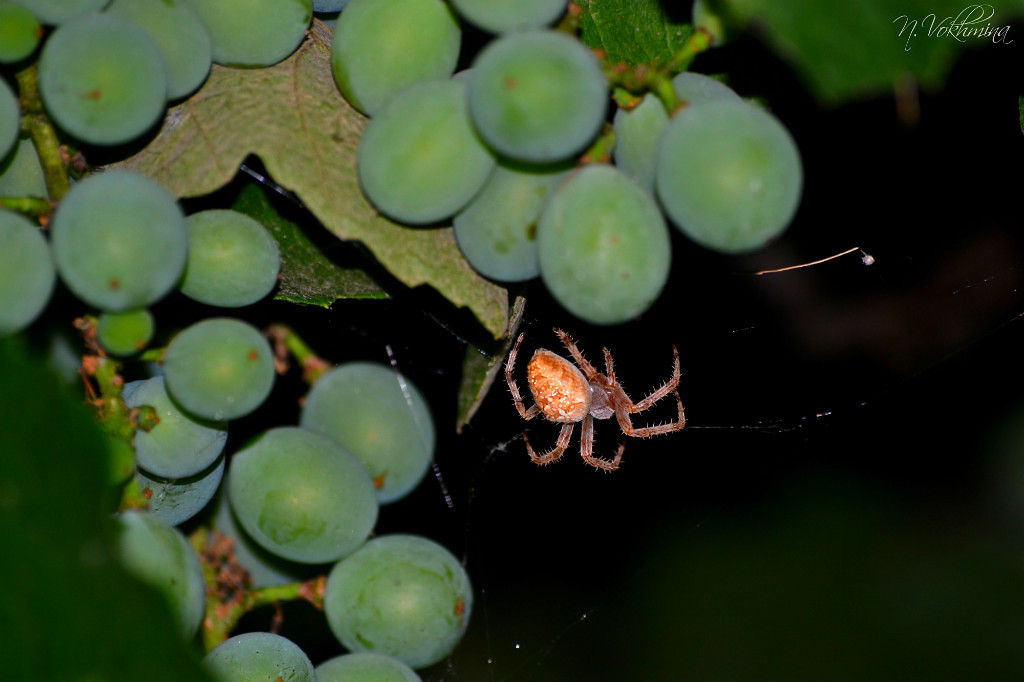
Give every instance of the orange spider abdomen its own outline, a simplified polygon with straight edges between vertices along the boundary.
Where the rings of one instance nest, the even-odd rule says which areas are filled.
[[[552,422],[579,422],[588,414],[591,404],[591,387],[581,371],[566,359],[546,349],[539,349],[534,354],[527,367],[528,382],[535,401],[545,417]]]

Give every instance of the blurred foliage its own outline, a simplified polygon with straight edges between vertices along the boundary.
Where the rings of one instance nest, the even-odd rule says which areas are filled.
[[[143,679],[153,682],[203,681],[207,678],[179,635],[168,604],[155,591],[135,581],[114,559],[103,518],[112,511],[115,497],[104,485],[107,452],[101,435],[74,393],[28,354],[20,337],[0,340],[0,537],[3,541],[0,581],[6,592],[0,603],[0,616],[5,624],[0,651],[0,665],[6,678],[26,682],[126,682]]]

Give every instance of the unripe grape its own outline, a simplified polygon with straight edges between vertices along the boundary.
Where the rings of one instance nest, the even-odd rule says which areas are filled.
[[[105,11],[128,18],[147,31],[153,43],[159,50],[164,61],[167,77],[167,99],[176,99],[186,96],[198,88],[206,78],[210,70],[212,57],[209,34],[202,22],[185,0],[113,0]]]
[[[227,438],[226,424],[202,420],[182,411],[166,393],[164,377],[159,376],[132,383],[125,387],[124,397],[125,403],[129,408],[152,407],[159,422],[148,430],[138,429],[133,440],[138,465],[149,473],[168,479],[180,479],[198,474],[212,464],[222,451]]]
[[[39,60],[39,88],[45,107],[57,124],[74,136],[86,142],[99,145],[114,145],[132,140],[146,131],[158,121],[165,109],[167,90],[163,58],[146,31],[136,24],[120,16],[105,13],[88,16],[62,25],[46,41]]]
[[[482,275],[500,281],[523,281],[536,277],[539,272],[539,260],[536,238],[537,221],[549,195],[568,174],[564,163],[556,167],[520,166],[507,162],[500,163],[483,187],[464,209],[454,217],[453,226],[458,245],[467,261]]]
[[[470,123],[466,107],[465,84],[450,79],[422,81],[406,88],[394,96],[366,126],[358,148],[357,167],[361,186],[368,199],[382,212],[399,221],[414,224],[427,224],[450,217],[468,203],[484,184],[496,164],[494,157],[478,138]]]
[[[42,32],[39,22],[34,15],[24,7],[9,0],[0,0],[0,63],[12,63],[27,58],[35,49],[39,42]]]
[[[41,22],[52,25],[58,25],[71,20],[89,15],[102,9],[109,0],[18,0],[18,3],[25,7],[37,17]]]
[[[0,160],[0,196],[16,196],[47,197],[48,193],[42,167],[32,139],[27,137],[20,140],[5,159]]]
[[[541,277],[554,298],[570,312],[593,324],[618,324],[645,312],[657,298],[667,281],[671,256],[671,246],[667,225],[651,195],[640,188],[620,171],[609,165],[593,164],[584,167],[566,180],[551,197],[541,216],[538,231]]]
[[[254,682],[259,681],[276,682],[316,682],[313,665],[299,646],[282,636],[267,632],[250,632],[229,638],[210,651],[203,660],[203,665],[218,682]]]
[[[177,479],[169,479],[150,474],[140,468],[136,468],[135,477],[139,488],[148,499],[148,512],[172,525],[178,525],[192,518],[205,508],[219,488],[225,469],[226,458],[222,456],[204,470],[191,476]]]
[[[189,255],[180,290],[187,296],[202,303],[222,307],[240,307],[252,304],[266,296],[276,285],[281,266],[280,251],[277,241],[258,221],[244,214],[228,209],[212,209],[191,214],[187,220],[189,235]]]
[[[127,170],[110,170],[90,176],[74,185],[61,201],[51,223],[52,244],[58,271],[62,279],[77,297],[101,310],[116,312],[145,307],[158,300],[173,288],[183,271],[187,256],[187,230],[184,215],[172,196],[161,186],[149,177]]]
[[[489,43],[474,60],[468,86],[469,108],[473,121],[484,140],[500,153],[522,161],[544,163],[562,160],[579,152],[597,135],[603,125],[608,98],[606,78],[594,54],[575,38],[555,31],[527,31],[507,34]]]
[[[682,232],[702,246],[726,253],[748,252],[759,248],[780,234],[788,225],[798,205],[802,186],[802,167],[797,147],[785,127],[769,112],[740,100],[717,100],[697,103],[684,108],[671,120],[662,137],[657,159],[656,182],[657,192],[667,215]]]
[[[549,25],[566,12],[567,0],[451,0],[452,4],[467,21],[486,31],[497,34],[511,31],[543,27]]]
[[[339,12],[345,8],[349,1],[350,0],[314,0],[313,5],[313,10],[315,13],[326,14],[330,14]]]
[[[324,609],[331,630],[344,646],[354,652],[370,650],[398,658],[414,669],[434,664],[450,654],[465,632],[471,613],[473,597],[470,581],[460,562],[444,547],[424,537],[397,534],[375,537],[357,551],[337,564],[329,574],[325,588]]]
[[[421,682],[421,678],[407,664],[396,658],[382,654],[367,651],[340,655],[323,662],[315,668],[317,682]]]
[[[31,324],[42,312],[49,301],[55,284],[56,278],[50,247],[39,228],[19,214],[0,209],[0,302],[0,337],[17,332]]]
[[[638,185],[653,194],[656,154],[660,136],[668,122],[668,115],[663,104],[656,96],[648,95],[632,110],[619,109],[616,113],[613,122],[616,138],[613,156],[617,168],[636,181]]]
[[[375,116],[392,96],[405,87],[422,80],[449,78],[455,69],[461,42],[461,32],[449,7],[440,0],[352,0],[337,20],[331,45],[333,74],[338,88],[349,103],[367,115]]]
[[[169,524],[146,511],[123,511],[115,517],[119,530],[116,548],[118,556],[127,569],[140,580],[154,587],[166,597],[178,619],[183,639],[190,639],[197,632],[203,616],[205,607],[205,585],[198,557],[184,535]]]
[[[720,81],[705,75],[693,72],[681,72],[674,77],[672,81],[673,89],[677,97],[682,101],[688,104],[693,104],[713,100],[726,100],[741,101],[740,97],[736,92]]]
[[[312,0],[186,0],[206,28],[210,38],[212,58],[215,63],[230,66],[270,66],[288,57],[301,43],[312,20]]]
[[[0,77],[0,159],[6,156],[14,147],[17,141],[21,123],[20,108],[17,97],[5,80]]]
[[[143,350],[152,338],[154,331],[154,321],[150,312],[144,308],[118,313],[102,313],[99,317],[97,327],[97,339],[102,347],[109,353],[116,356],[131,356]]]
[[[250,537],[272,553],[291,560],[310,564],[336,561],[357,549],[367,538],[377,519],[378,505],[372,480],[360,462],[337,443],[323,435],[297,427],[280,427],[269,430],[256,441],[233,456],[227,489],[232,508],[239,523]]]
[[[314,383],[305,401],[300,419],[301,426],[329,437],[358,458],[375,481],[378,499],[383,505],[406,496],[422,479],[432,462],[435,444],[435,429],[429,406],[415,385],[388,366],[370,362],[351,362],[333,368]]]
[[[164,369],[167,391],[184,409],[200,417],[217,421],[231,420],[249,414],[261,405],[271,392],[275,376],[273,354],[269,344],[260,331],[246,322],[230,318],[210,318],[189,326],[173,338],[167,348],[164,358]]]

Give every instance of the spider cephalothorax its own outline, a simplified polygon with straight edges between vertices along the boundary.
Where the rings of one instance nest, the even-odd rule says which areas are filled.
[[[550,421],[563,424],[556,445],[546,453],[538,454],[531,447],[525,433],[524,438],[529,456],[536,464],[545,465],[557,461],[568,447],[575,422],[582,422],[581,455],[585,462],[596,468],[612,471],[618,468],[625,446],[624,440],[611,460],[593,457],[593,420],[615,417],[623,434],[632,437],[647,437],[681,430],[685,425],[684,409],[677,389],[680,379],[679,354],[673,345],[674,362],[673,373],[668,381],[637,403],[632,402],[615,378],[612,354],[604,347],[605,373],[598,372],[583,356],[572,339],[560,329],[554,329],[576,364],[546,349],[538,349],[528,363],[527,378],[535,404],[527,410],[512,374],[518,349],[525,334],[520,334],[510,354],[505,368],[506,380],[513,396],[516,408],[523,419],[528,420],[541,416]],[[644,411],[669,394],[674,394],[678,408],[678,420],[664,424],[634,428],[629,415]]]

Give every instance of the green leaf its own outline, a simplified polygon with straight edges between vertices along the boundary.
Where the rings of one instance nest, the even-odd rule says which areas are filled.
[[[282,267],[278,289],[274,299],[324,307],[330,307],[337,299],[352,298],[384,299],[389,297],[362,269],[340,267],[327,258],[298,225],[284,217],[274,208],[265,190],[255,184],[247,184],[241,190],[232,208],[257,220],[267,228],[278,242],[281,249]]]
[[[63,682],[146,680],[152,682],[207,681],[195,655],[180,638],[178,625],[167,602],[155,590],[136,581],[116,562],[105,527],[110,511],[101,501],[112,496],[104,484],[105,448],[99,431],[73,391],[25,353],[19,338],[0,339],[0,532],[5,559],[0,562],[0,584],[7,586],[0,610],[5,627],[0,653],[0,666],[7,680]]]
[[[497,338],[506,331],[508,299],[507,290],[479,276],[460,254],[451,228],[406,228],[381,217],[361,194],[356,171],[356,153],[365,118],[346,103],[334,84],[330,58],[330,30],[317,20],[303,43],[289,59],[266,69],[237,69],[214,65],[207,82],[192,98],[170,110],[157,137],[139,153],[118,165],[151,175],[178,197],[193,197],[211,193],[231,180],[248,154],[257,154],[275,181],[298,196],[325,227],[341,239],[361,241],[396,279],[410,287],[429,284],[455,305],[470,308],[482,325]]]
[[[966,27],[984,28],[986,24],[995,29],[1005,26],[1007,17],[1024,9],[1022,0],[1011,0],[997,4],[998,14],[986,21],[982,15],[960,14],[992,5],[971,5],[958,0],[861,0],[854,2],[827,2],[823,0],[722,0],[731,21],[763,35],[767,42],[794,66],[817,97],[826,104],[837,104],[844,100],[893,91],[893,85],[913,79],[929,90],[941,87],[957,56],[965,47],[990,45],[994,38],[959,36],[962,41],[948,35],[948,26],[958,23],[956,17],[978,17],[981,22]],[[1004,40],[1014,40],[1011,32]]]
[[[611,61],[629,64],[657,64],[669,61],[685,44],[693,29],[688,23],[678,22],[679,17],[670,17],[659,0],[578,0],[583,12],[581,23],[581,40],[590,47],[603,50]],[[686,5],[685,17],[689,19],[689,3],[681,3]]]

